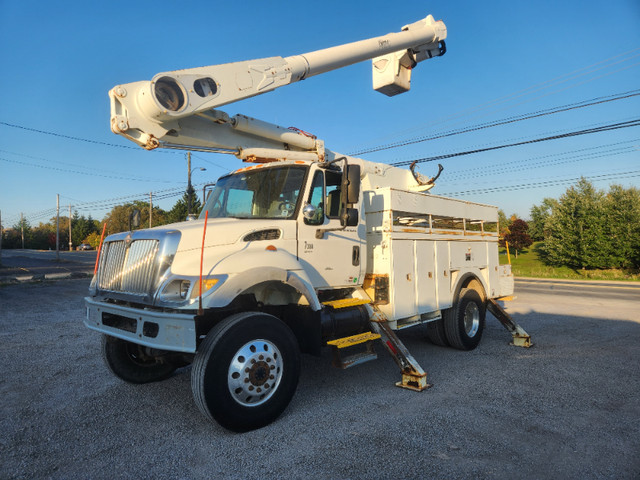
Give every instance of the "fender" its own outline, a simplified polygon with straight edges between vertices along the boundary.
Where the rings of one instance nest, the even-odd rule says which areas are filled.
[[[304,296],[313,311],[319,311],[322,307],[320,302],[305,271],[295,256],[283,250],[269,251],[260,250],[239,252],[224,259],[212,269],[211,274],[226,273],[229,277],[214,294],[205,299],[205,308],[212,308],[225,307],[234,300],[238,295],[256,285],[267,282],[278,282],[289,286]],[[228,272],[239,272],[234,274]]]
[[[457,299],[464,285],[468,284],[472,280],[477,280],[481,285],[484,291],[485,292],[479,292],[485,299],[488,298],[488,286],[480,272],[466,272],[459,277],[456,284],[455,288],[453,292],[452,299]]]

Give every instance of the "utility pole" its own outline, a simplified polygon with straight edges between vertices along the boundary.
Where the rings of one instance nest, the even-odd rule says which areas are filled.
[[[21,228],[21,233],[22,245],[22,249],[24,249],[24,223],[23,214],[21,211],[21,222],[20,220]]]
[[[72,236],[71,217],[71,204],[69,204],[69,251],[72,251]]]
[[[152,226],[152,210],[153,206],[152,201],[152,192],[150,192],[149,195],[149,228],[153,227]]]
[[[192,197],[191,172],[191,152],[187,152],[188,170],[188,186],[187,190],[188,196],[188,203],[187,216],[191,215]]]
[[[59,261],[59,194],[57,194],[56,197],[57,198],[56,203],[57,204],[56,211],[56,261]]]

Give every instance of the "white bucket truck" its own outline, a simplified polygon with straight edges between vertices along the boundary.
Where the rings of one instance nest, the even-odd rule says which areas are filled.
[[[487,307],[511,330],[516,344],[529,345],[529,338],[494,301],[513,294],[511,267],[498,265],[497,208],[428,194],[434,182],[408,170],[341,155],[324,148],[324,142],[302,131],[287,129],[241,115],[230,116],[216,108],[333,69],[372,58],[375,89],[390,96],[409,90],[411,70],[419,62],[445,53],[446,25],[429,17],[404,27],[401,32],[292,57],[276,57],[158,74],[150,81],[120,85],[111,90],[112,130],[148,149],[160,147],[234,154],[249,165],[219,179],[198,220],[107,236],[102,246],[87,302],[86,326],[103,334],[103,355],[111,371],[126,382],[143,383],[165,379],[180,367],[192,364],[191,377],[194,400],[203,413],[230,430],[244,431],[264,426],[278,417],[288,405],[296,389],[300,368],[300,352],[316,354],[327,345],[334,350],[334,365],[344,368],[375,358],[374,343],[379,339],[401,368],[400,386],[420,391],[428,387],[426,374],[395,334],[396,330],[422,324],[433,342],[464,350],[475,349],[482,335]]]

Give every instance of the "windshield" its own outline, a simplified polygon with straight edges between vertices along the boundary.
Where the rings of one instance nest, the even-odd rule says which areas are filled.
[[[271,218],[290,219],[294,215],[306,172],[307,168],[299,166],[283,166],[271,168],[260,168],[253,170],[243,171],[221,178],[209,196],[199,218],[204,218],[205,211],[209,212],[209,218]]]

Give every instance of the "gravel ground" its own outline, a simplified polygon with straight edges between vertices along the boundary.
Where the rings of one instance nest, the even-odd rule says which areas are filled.
[[[640,479],[640,348],[639,299],[631,296],[627,302],[602,298],[521,293],[507,308],[531,335],[536,346],[528,350],[509,346],[509,334],[490,315],[481,345],[473,352],[461,352],[425,343],[420,329],[401,331],[401,338],[429,375],[433,387],[422,394],[394,387],[400,372],[379,345],[380,359],[345,371],[331,368],[328,351],[320,358],[303,356],[301,380],[296,396],[283,416],[270,426],[244,434],[233,434],[205,420],[192,401],[188,366],[164,382],[139,386],[125,384],[111,375],[101,361],[99,335],[83,327],[83,300],[88,279],[0,287],[0,361],[4,371],[0,381],[0,478],[154,478],[328,478],[533,478],[595,478]]]

